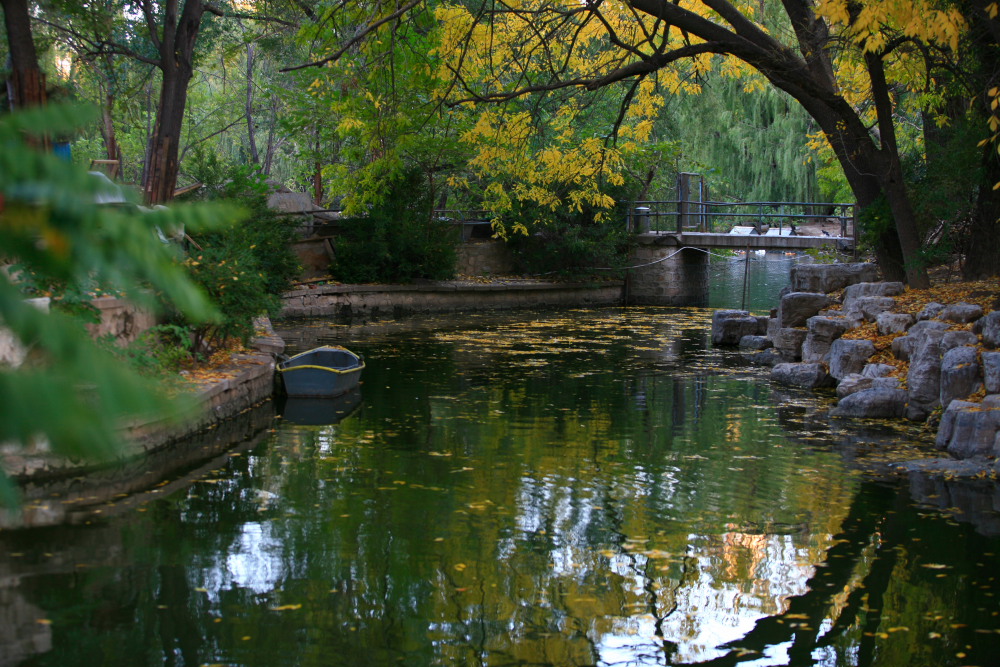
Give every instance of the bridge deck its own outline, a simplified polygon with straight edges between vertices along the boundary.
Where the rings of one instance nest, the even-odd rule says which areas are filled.
[[[641,244],[647,244],[684,247],[744,249],[785,250],[799,250],[826,246],[853,247],[855,241],[849,237],[819,236],[789,236],[743,235],[691,232],[649,232],[636,235],[636,240]]]

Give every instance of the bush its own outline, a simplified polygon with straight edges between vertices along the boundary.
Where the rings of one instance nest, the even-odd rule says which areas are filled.
[[[204,184],[202,198],[228,200],[248,209],[250,215],[241,223],[222,231],[199,235],[194,241],[185,264],[192,279],[201,286],[221,311],[222,317],[219,322],[194,328],[195,351],[219,345],[228,338],[235,337],[247,342],[253,333],[253,319],[263,314],[276,314],[281,308],[281,294],[289,289],[301,270],[291,246],[296,237],[297,220],[279,215],[267,208],[266,199],[268,190],[260,173],[246,166],[225,170],[213,157],[204,157],[200,163],[196,161],[194,173]]]
[[[335,245],[335,260],[330,266],[331,275],[338,281],[350,283],[406,283],[418,279],[442,280],[453,278],[455,271],[458,231],[451,222],[432,218],[431,198],[419,172],[411,172],[393,182],[390,195],[385,198],[385,203],[374,204],[368,216],[342,219]]]
[[[193,360],[192,351],[192,332],[191,328],[170,324],[163,324],[151,328],[142,333],[134,342],[123,348],[116,346],[114,336],[106,336],[100,340],[103,347],[119,358],[125,360],[137,373],[163,380],[171,379],[173,375]]]
[[[567,277],[593,275],[596,269],[624,267],[627,263],[629,247],[629,234],[627,228],[627,203],[619,202],[605,220],[596,220],[597,209],[586,207],[578,213],[561,209],[555,211],[522,202],[511,215],[512,220],[533,220],[532,232],[527,236],[514,234],[508,241],[518,272],[530,274],[557,273]],[[602,270],[601,275],[606,276],[611,274]]]

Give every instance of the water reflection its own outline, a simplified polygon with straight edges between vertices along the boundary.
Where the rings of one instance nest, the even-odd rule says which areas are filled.
[[[746,309],[756,314],[765,314],[779,303],[779,291],[788,286],[791,267],[796,263],[802,260],[802,256],[773,252],[758,254],[752,252],[748,255],[737,256],[729,259],[713,257],[710,266],[710,302],[714,308]]]
[[[320,398],[286,397],[278,407],[279,413],[286,422],[303,426],[311,426],[330,425],[338,423],[349,416],[359,407],[362,401],[362,395],[359,386],[335,398]]]
[[[863,447],[843,448],[824,416],[824,402],[803,394],[772,395],[770,385],[733,355],[706,346],[707,310],[601,309],[472,318],[464,323],[449,317],[367,327],[365,337],[347,325],[313,322],[286,333],[298,348],[348,341],[368,359],[360,406],[335,423],[303,426],[279,419],[268,439],[207,469],[184,489],[111,519],[91,516],[91,526],[0,533],[0,597],[10,620],[0,638],[9,665],[201,665],[666,665],[670,664],[917,665],[987,664],[999,648],[994,593],[997,542],[937,512],[911,506],[902,487],[866,481],[850,465]]]

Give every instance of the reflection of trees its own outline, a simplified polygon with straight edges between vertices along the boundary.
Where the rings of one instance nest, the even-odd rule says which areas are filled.
[[[567,331],[564,344],[540,343],[539,365],[526,368],[498,353],[474,363],[469,341],[404,339],[378,346],[364,378],[365,406],[336,427],[283,427],[267,445],[234,458],[188,492],[94,531],[54,536],[39,548],[67,554],[67,563],[83,561],[103,545],[113,552],[92,569],[57,568],[51,578],[0,554],[0,572],[28,572],[24,598],[44,611],[60,610],[55,626],[78,628],[73,647],[58,641],[49,664],[90,664],[81,655],[103,655],[122,665],[130,653],[154,664],[172,652],[177,663],[332,665],[549,664],[743,662],[786,643],[792,664],[848,664],[888,652],[926,656],[925,665],[945,655],[917,644],[934,630],[951,649],[982,639],[948,625],[969,621],[971,610],[990,601],[972,582],[939,580],[926,562],[949,563],[957,529],[944,525],[942,545],[909,541],[919,518],[902,506],[894,489],[863,485],[844,470],[838,452],[809,432],[797,443],[784,436],[766,385],[705,373],[697,366],[666,373],[650,340],[647,361],[637,362],[628,341],[609,343],[599,365],[585,348],[597,339]],[[670,326],[617,319],[647,337]],[[921,614],[929,609],[947,609],[947,622],[930,622]],[[101,618],[102,641],[84,619]],[[24,549],[7,535],[7,551]],[[536,358],[526,339],[514,341]]]

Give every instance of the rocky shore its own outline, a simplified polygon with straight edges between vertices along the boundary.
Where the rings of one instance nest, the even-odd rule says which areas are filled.
[[[942,458],[899,463],[903,470],[941,473],[961,477],[995,477],[1000,470],[1000,287],[996,280],[920,291],[907,290],[902,283],[879,281],[874,264],[803,264],[792,267],[790,285],[781,293],[779,306],[763,318],[738,310],[718,310],[713,317],[713,345],[740,347],[753,362],[770,366],[773,383],[819,390],[836,390],[837,404],[830,414],[835,419],[901,419],[926,423],[937,430],[936,447],[943,452]]]

